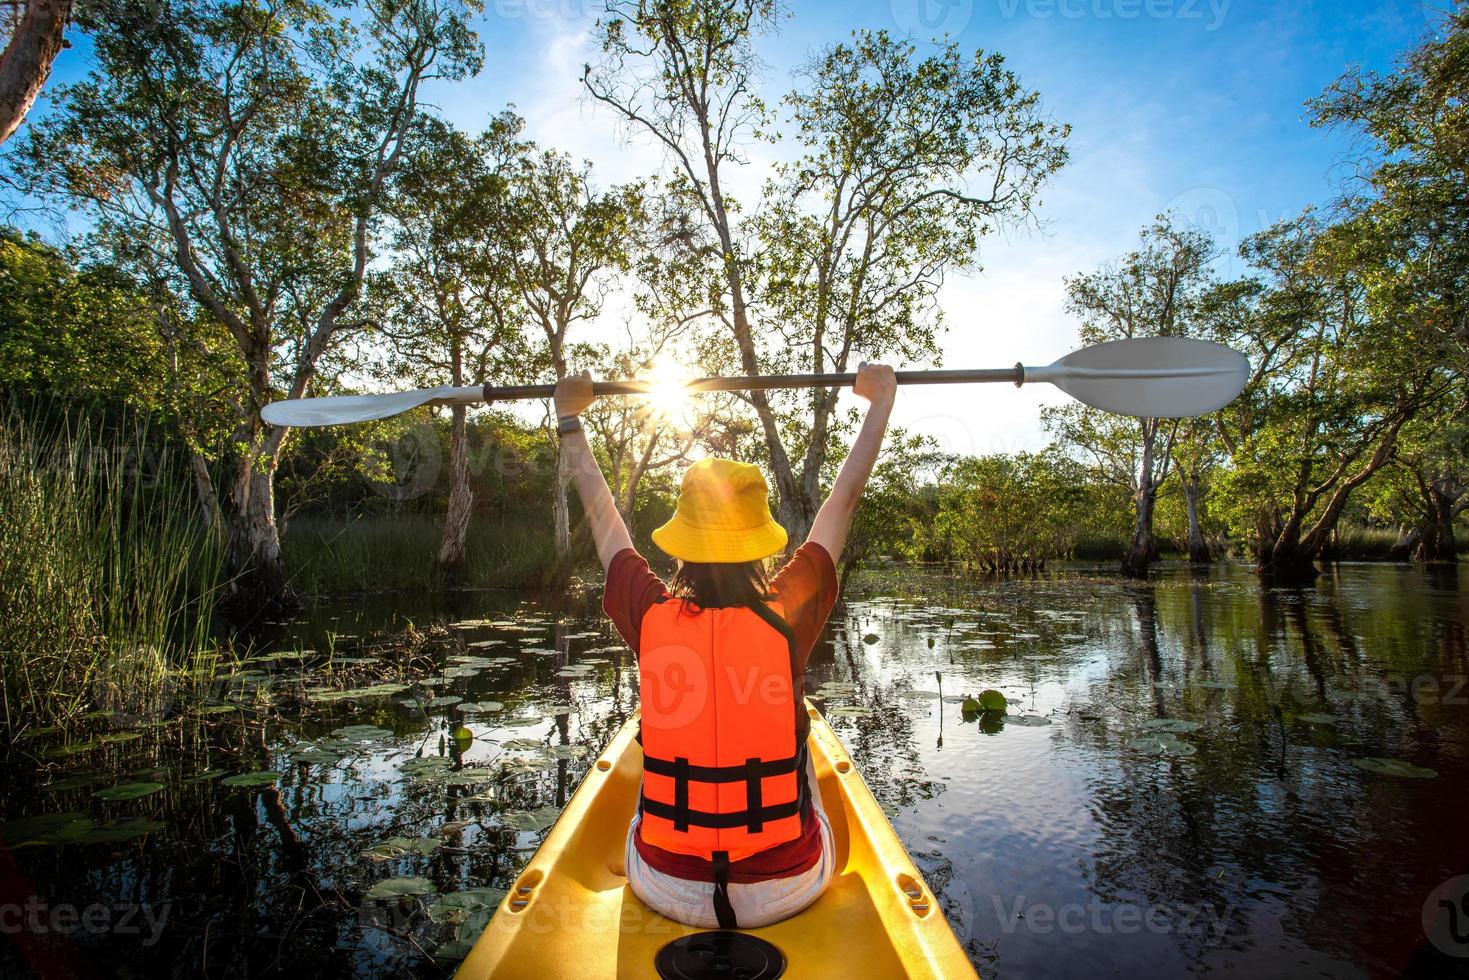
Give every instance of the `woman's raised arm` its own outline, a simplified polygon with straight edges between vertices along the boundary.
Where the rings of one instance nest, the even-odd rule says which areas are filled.
[[[558,418],[559,447],[574,483],[605,573],[616,553],[633,547],[631,538],[579,421],[579,416],[595,399],[590,371],[561,379],[556,386],[554,400]]]
[[[869,409],[856,439],[840,470],[829,495],[820,509],[807,539],[823,546],[835,564],[839,560],[858,501],[869,479],[881,446],[896,393],[896,378],[891,366],[876,364],[859,366],[853,392],[869,402]]]

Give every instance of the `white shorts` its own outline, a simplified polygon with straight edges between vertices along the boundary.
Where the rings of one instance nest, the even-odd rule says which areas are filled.
[[[808,755],[806,777],[809,782],[814,813],[820,825],[821,857],[811,868],[792,876],[751,883],[729,883],[727,891],[739,928],[754,928],[782,920],[798,913],[814,902],[826,888],[834,872],[834,845],[831,827],[822,805],[812,765]],[[663,873],[648,866],[635,847],[634,840],[640,820],[640,812],[632,818],[625,846],[625,858],[628,881],[636,895],[653,910],[670,919],[701,928],[718,928],[713,900],[715,885],[711,882],[688,880]]]

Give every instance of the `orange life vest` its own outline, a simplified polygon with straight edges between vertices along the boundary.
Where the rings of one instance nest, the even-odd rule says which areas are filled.
[[[793,639],[776,602],[760,612],[744,607],[694,609],[683,600],[671,599],[652,605],[641,623],[639,659],[644,763],[641,829],[643,841],[669,851],[711,860],[717,873],[729,863],[799,837],[808,790],[804,769],[804,732],[799,732]]]

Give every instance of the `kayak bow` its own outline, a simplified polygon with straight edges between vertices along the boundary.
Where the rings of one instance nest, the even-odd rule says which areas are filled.
[[[658,976],[655,962],[664,946],[686,937],[699,957],[718,959],[724,951],[717,936],[661,917],[640,902],[626,882],[623,853],[627,831],[637,803],[642,765],[634,715],[600,755],[458,971],[460,979],[525,978],[536,980]],[[783,954],[786,977],[849,979],[853,977],[973,978],[977,976],[945,917],[833,730],[808,703],[812,719],[810,744],[822,801],[832,825],[837,854],[836,871],[829,887],[815,903],[791,919],[738,934],[766,940]],[[708,976],[779,975],[715,971]]]

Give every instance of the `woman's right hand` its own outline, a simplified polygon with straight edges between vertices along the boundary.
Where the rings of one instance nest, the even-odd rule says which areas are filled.
[[[853,389],[856,395],[872,404],[891,404],[895,397],[897,384],[894,369],[889,365],[864,363],[859,366]]]
[[[559,381],[556,385],[553,398],[558,418],[567,418],[579,416],[595,399],[592,377],[590,371],[584,371],[579,374],[569,376]]]

